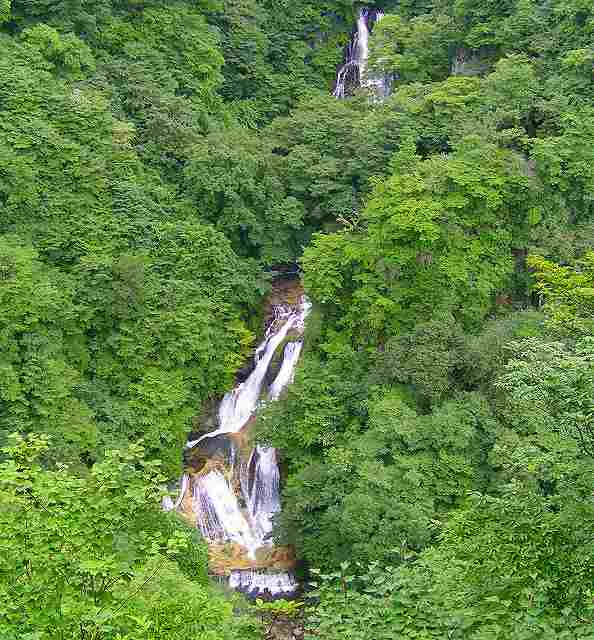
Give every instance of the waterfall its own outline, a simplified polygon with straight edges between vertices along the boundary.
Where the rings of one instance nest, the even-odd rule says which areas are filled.
[[[254,473],[254,480],[248,500],[250,514],[255,532],[261,545],[271,542],[270,538],[272,531],[273,517],[280,509],[280,474],[277,462],[276,450],[272,448],[257,446],[255,452],[256,461]]]
[[[206,540],[215,545],[231,543],[244,550],[247,561],[255,566],[251,569],[231,568],[229,582],[231,587],[247,594],[280,597],[294,593],[297,587],[295,577],[288,571],[265,571],[260,569],[258,550],[272,548],[273,517],[280,511],[280,475],[276,449],[257,445],[247,454],[230,435],[240,434],[257,411],[270,367],[281,345],[290,333],[295,338],[284,345],[279,370],[265,393],[269,401],[277,400],[288,385],[292,382],[303,344],[302,336],[305,321],[311,305],[303,298],[298,306],[278,305],[273,308],[274,316],[262,342],[254,352],[254,368],[249,377],[224,396],[218,410],[218,429],[186,444],[186,449],[202,451],[201,447],[216,449],[217,437],[225,439],[231,452],[217,458],[211,456],[201,472],[182,476],[180,493],[175,503],[170,499],[165,499],[163,505],[166,510],[176,509],[187,512],[186,495],[190,497],[192,518]]]
[[[297,590],[297,583],[295,577],[289,573],[282,573],[274,575],[259,571],[251,570],[239,570],[232,572],[229,581],[229,586],[233,589],[252,596],[265,595],[269,594],[277,597],[291,595]]]
[[[357,88],[367,88],[378,98],[386,97],[390,90],[389,82],[387,77],[378,77],[367,72],[367,65],[369,57],[369,37],[374,25],[378,23],[384,16],[383,11],[367,8],[362,8],[357,19],[357,24],[350,41],[345,50],[345,62],[339,69],[333,94],[336,98],[344,99]]]
[[[291,329],[295,328],[300,319],[300,313],[280,308],[276,319],[271,328],[275,327],[277,322],[281,320],[281,327],[278,331],[270,333],[256,351],[256,367],[247,380],[236,387],[224,397],[219,408],[218,416],[220,428],[196,440],[187,443],[186,448],[192,448],[206,438],[211,438],[218,435],[239,432],[254,413],[259,399],[263,382],[272,359],[278,347]]]
[[[212,471],[207,474],[199,477],[194,485],[193,505],[197,523],[205,539],[215,542],[222,542],[229,541],[237,543],[247,550],[249,557],[255,558],[255,551],[261,544],[260,538],[252,529],[248,520],[242,512],[239,503],[227,478],[219,471]]]

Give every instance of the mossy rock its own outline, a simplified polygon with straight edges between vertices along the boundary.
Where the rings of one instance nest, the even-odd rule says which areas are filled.
[[[204,469],[205,465],[214,463],[223,465],[228,464],[231,457],[231,441],[227,435],[218,435],[211,438],[207,438],[191,449],[184,450],[184,466],[189,469],[193,470],[195,473],[199,473]]]
[[[297,330],[291,330],[277,348],[269,366],[265,378],[265,382],[267,386],[270,386],[277,376],[282,365],[284,351],[287,344],[291,342],[296,342],[302,339],[302,337]]]
[[[220,396],[206,401],[203,405],[199,414],[192,419],[192,429],[188,436],[189,441],[195,440],[208,433],[212,432],[218,428],[218,408],[221,401]]]

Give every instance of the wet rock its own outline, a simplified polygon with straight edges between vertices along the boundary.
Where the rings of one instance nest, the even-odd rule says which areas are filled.
[[[279,346],[277,349],[266,374],[265,381],[266,386],[269,387],[277,377],[283,362],[283,356],[285,348],[288,343],[302,339],[302,338],[297,331],[290,331],[287,336]]]
[[[281,305],[297,306],[304,293],[303,285],[298,276],[293,275],[289,275],[284,278],[275,281],[272,287],[272,291],[265,304],[265,326],[268,327],[274,319],[274,306]]]
[[[236,379],[238,383],[242,383],[246,381],[254,370],[256,365],[256,362],[252,356],[247,363],[238,371],[236,375]]]
[[[191,449],[184,450],[184,466],[193,470],[194,472],[199,473],[207,464],[217,460],[220,464],[227,464],[231,457],[232,447],[230,439],[227,435],[220,435],[206,438],[197,445]]]
[[[293,619],[284,617],[280,617],[270,621],[265,630],[265,636],[266,640],[303,640],[304,636],[304,630],[303,621],[300,619]]]

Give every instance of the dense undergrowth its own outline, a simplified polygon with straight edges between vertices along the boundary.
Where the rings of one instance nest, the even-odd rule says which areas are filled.
[[[582,640],[592,639],[594,394],[594,216],[593,8],[584,0],[430,0],[376,3],[388,12],[372,35],[370,68],[393,78],[391,97],[380,103],[363,94],[338,102],[329,93],[359,5],[350,1],[262,0],[0,0],[0,444],[5,447],[0,474],[0,638],[8,640],[195,638],[210,640],[262,637],[257,622],[207,583],[202,541],[158,509],[160,487],[180,471],[182,444],[201,405],[230,386],[260,330],[260,304],[278,264],[300,261],[308,294],[314,303],[302,366],[285,400],[267,409],[259,423],[262,436],[283,450],[288,469],[278,538],[295,544],[315,589],[307,618],[310,637],[359,639]]]

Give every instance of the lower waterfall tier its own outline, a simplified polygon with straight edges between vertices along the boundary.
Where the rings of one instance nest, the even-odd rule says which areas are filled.
[[[261,571],[245,570],[232,571],[229,580],[229,586],[233,589],[253,598],[257,597],[267,600],[292,597],[298,589],[298,584],[294,575],[288,572],[278,573],[270,573]]]

